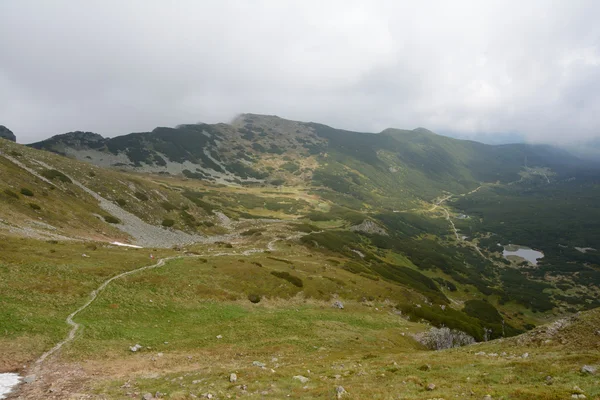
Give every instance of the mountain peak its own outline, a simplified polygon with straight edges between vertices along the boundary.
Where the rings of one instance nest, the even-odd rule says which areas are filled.
[[[412,132],[425,134],[430,134],[437,135],[437,134],[423,127],[418,127],[412,130],[414,131]]]

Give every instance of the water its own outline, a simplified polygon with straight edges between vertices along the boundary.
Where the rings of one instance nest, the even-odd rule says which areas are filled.
[[[21,378],[18,374],[14,373],[0,373],[0,399],[5,399],[6,395],[11,392],[12,389],[20,382]]]
[[[504,247],[503,254],[505,258],[508,256],[517,256],[522,258],[530,262],[531,264],[536,265],[538,260],[544,257],[544,253],[532,249],[527,247],[515,245],[509,245]]]

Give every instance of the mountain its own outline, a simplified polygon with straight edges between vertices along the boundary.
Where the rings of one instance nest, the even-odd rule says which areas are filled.
[[[11,141],[16,142],[16,137],[13,132],[6,127],[2,125],[0,125],[0,138],[6,139]]]
[[[508,182],[518,180],[523,167],[546,167],[552,169],[558,178],[568,177],[574,167],[583,163],[569,154],[548,146],[520,144],[494,146],[440,136],[422,128],[411,130],[388,129],[376,134],[345,131],[319,124],[290,121],[273,116],[243,114],[230,124],[203,124],[181,125],[175,128],[157,128],[153,131],[108,138],[89,132],[71,132],[29,145],[34,148],[48,150],[102,166],[134,171],[167,174],[181,174],[187,177],[223,183],[297,184],[328,188],[349,201],[365,199],[391,209],[413,205],[419,201],[429,201],[446,191],[463,192],[473,189],[481,182]]]

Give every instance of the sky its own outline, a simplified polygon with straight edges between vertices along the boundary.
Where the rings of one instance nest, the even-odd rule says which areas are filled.
[[[389,127],[410,129],[422,126],[439,133],[491,142],[517,138],[532,143],[571,144],[600,138],[600,2],[596,0],[443,1],[263,0],[242,1],[70,0],[0,0],[0,123],[14,131],[19,142],[28,143],[73,130],[91,131],[108,136],[151,130],[155,127],[200,122],[229,122],[239,113],[269,114],[295,120],[319,122],[343,129],[377,132]]]

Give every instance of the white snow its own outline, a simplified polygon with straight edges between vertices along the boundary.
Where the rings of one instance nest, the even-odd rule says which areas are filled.
[[[19,383],[21,378],[18,374],[14,373],[0,373],[0,399],[5,399],[5,395],[11,392],[12,389]]]
[[[111,242],[111,244],[124,247],[139,248],[144,248],[141,246],[129,244],[124,243],[115,241],[116,242]]]

